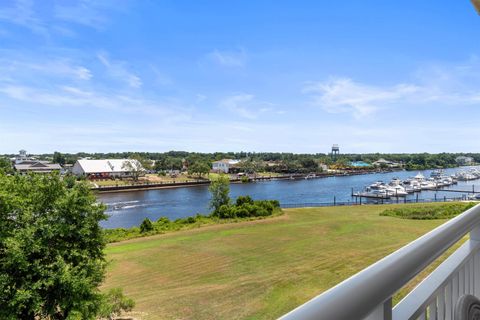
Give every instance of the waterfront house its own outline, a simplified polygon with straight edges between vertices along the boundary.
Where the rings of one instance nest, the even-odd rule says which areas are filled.
[[[400,165],[402,164],[398,163],[380,158],[380,159],[372,163],[376,167],[380,167],[397,168],[402,166]]]
[[[28,160],[24,160],[14,165],[14,169],[19,173],[26,173],[30,172],[41,173],[50,173],[55,171],[58,172],[62,170],[62,168],[59,164],[51,163],[47,161]]]
[[[463,156],[458,156],[460,157],[456,157],[455,160],[458,165],[472,165],[474,161],[475,160],[471,157]]]
[[[139,171],[144,174],[145,170],[138,160],[132,159],[109,159],[97,160],[83,159],[77,161],[72,168],[72,174],[79,176],[85,176],[89,178],[123,178],[132,177],[135,173]]]
[[[221,172],[226,173],[230,173],[228,172],[232,170],[231,169],[237,166],[240,161],[241,160],[227,159],[221,159],[223,160],[215,161],[212,164],[212,170],[219,173]]]

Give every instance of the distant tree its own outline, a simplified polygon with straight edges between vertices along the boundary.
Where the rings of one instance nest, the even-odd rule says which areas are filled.
[[[63,166],[66,162],[66,157],[62,154],[59,152],[55,151],[53,155],[53,163],[57,163]]]
[[[168,156],[163,156],[165,157],[162,157],[156,161],[154,166],[154,170],[158,172],[160,171],[177,170],[181,170],[182,168],[182,159]]]
[[[99,221],[105,219],[105,206],[99,204],[87,184],[80,182],[69,189],[57,174],[47,175],[24,175],[7,176],[0,173],[0,319],[94,319],[98,314],[102,301],[102,296],[98,288],[104,277],[106,263],[104,253],[105,243]]]
[[[196,175],[199,177],[210,172],[210,165],[207,163],[202,161],[198,161],[189,166],[188,170],[188,174],[192,175]]]
[[[244,160],[239,163],[239,166],[242,171],[246,173],[251,174],[263,171],[265,168],[263,161],[249,158]]]
[[[127,170],[131,175],[134,181],[138,181],[139,177],[146,172],[142,165],[140,160],[133,158],[134,159],[130,159],[130,161],[124,161],[122,165],[122,169]]]
[[[216,213],[222,205],[230,205],[230,199],[229,195],[230,189],[230,185],[229,187],[230,182],[228,176],[224,175],[220,175],[220,176],[212,181],[209,187],[209,190],[211,194],[210,207]]]
[[[1,157],[0,158],[0,173],[11,174],[14,172],[12,165],[12,163],[9,159]]]

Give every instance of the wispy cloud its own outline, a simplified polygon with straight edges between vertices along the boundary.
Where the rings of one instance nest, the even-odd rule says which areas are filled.
[[[401,104],[403,108],[407,108],[434,103],[440,105],[468,105],[480,103],[480,62],[474,57],[467,62],[451,66],[434,64],[421,68],[414,73],[413,81],[389,86],[374,85],[354,81],[350,78],[343,77],[331,78],[325,81],[307,83],[303,89],[303,93],[309,95],[313,104],[320,107],[325,111],[331,113],[349,113],[358,120],[390,107]]]
[[[225,97],[220,103],[220,107],[224,108],[236,115],[240,117],[253,120],[259,118],[260,115],[270,112],[278,114],[283,113],[280,111],[276,111],[273,104],[269,102],[259,100],[252,94],[241,93]]]
[[[24,0],[13,0],[10,5],[0,5],[0,20],[9,23],[29,29],[33,33],[50,40],[53,35],[60,35],[70,37],[74,36],[75,32],[70,28],[74,25],[81,25],[100,30],[104,28],[109,22],[109,17],[113,11],[117,11],[126,5],[127,1],[115,1],[105,0],[101,1],[85,0],[80,0],[70,4],[64,1],[59,1],[51,3],[44,1]]]
[[[70,4],[66,4],[65,2],[57,3],[54,8],[54,16],[55,18],[63,21],[70,22],[102,30],[109,21],[108,15],[106,13],[117,8],[126,2],[124,1],[121,2],[117,1],[80,0]]]
[[[6,73],[15,74],[16,78],[20,79],[23,75],[27,74],[31,76],[40,74],[44,76],[64,76],[72,79],[89,80],[93,77],[92,71],[86,67],[63,58],[51,58],[46,61],[38,61],[18,60],[10,58],[0,59],[0,61],[4,67],[0,66],[0,70]]]
[[[103,52],[98,54],[98,58],[101,62],[106,68],[111,77],[119,81],[127,83],[130,87],[135,88],[140,88],[142,85],[142,80],[136,75],[128,70],[125,62],[121,61],[114,61],[110,60],[105,52]]]
[[[314,104],[321,106],[324,110],[330,113],[342,113],[346,112],[351,113],[357,118],[363,117],[373,113],[385,105],[401,100],[419,91],[418,86],[407,84],[401,84],[391,87],[382,87],[367,85],[355,82],[351,79],[347,78],[333,78],[323,82],[310,83],[304,88],[303,92],[311,95]]]
[[[246,52],[242,47],[238,50],[234,51],[223,51],[216,49],[206,55],[210,60],[217,64],[221,66],[228,67],[245,67],[247,60],[247,56]]]
[[[5,6],[2,8],[0,8],[0,20],[1,20],[24,27],[29,29],[33,32],[42,36],[48,37],[49,33],[47,23],[38,16],[35,9],[34,2],[31,0],[14,0],[12,6]]]
[[[253,100],[254,96],[249,94],[239,94],[237,95],[231,96],[221,101],[221,106],[238,115],[242,117],[250,119],[254,119],[257,117],[256,113],[249,109],[245,106]]]

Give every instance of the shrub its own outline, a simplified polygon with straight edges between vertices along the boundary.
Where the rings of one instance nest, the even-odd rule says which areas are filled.
[[[270,200],[268,201],[272,204],[274,208],[280,208],[280,202],[277,200]]]
[[[222,219],[234,218],[234,211],[231,206],[227,205],[224,204],[223,206],[222,204],[216,212],[218,217]]]
[[[255,204],[257,206],[260,208],[264,209],[271,214],[272,213],[273,213],[274,206],[273,205],[270,201],[256,201]]]
[[[141,233],[145,233],[154,230],[153,225],[149,218],[145,218],[141,224],[140,227],[140,231]]]
[[[168,217],[160,217],[157,221],[157,223],[162,223],[166,224],[170,223],[170,221]]]
[[[236,217],[241,218],[249,217],[249,212],[244,206],[240,206],[235,208],[235,213]]]
[[[128,312],[132,310],[136,303],[131,299],[125,296],[120,288],[115,288],[110,290],[105,294],[102,295],[102,301],[100,309],[99,316],[110,319],[113,319],[120,315],[124,311]]]
[[[428,205],[411,206],[407,206],[399,208],[388,209],[379,214],[382,216],[388,216],[400,218],[405,219],[424,220],[437,219],[448,219],[454,217],[459,214],[474,206],[476,203],[453,203],[449,204],[435,205],[426,206]]]
[[[250,181],[248,177],[248,176],[245,175],[241,177],[241,182],[244,183],[248,183]]]
[[[246,203],[250,204],[254,204],[254,202],[252,198],[251,197],[247,195],[248,196],[239,196],[236,200],[236,206],[241,206]]]
[[[189,217],[185,219],[186,223],[191,224],[196,222],[196,218],[194,217]]]

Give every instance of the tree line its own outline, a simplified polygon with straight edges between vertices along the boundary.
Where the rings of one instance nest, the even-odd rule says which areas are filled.
[[[158,172],[166,172],[188,170],[190,174],[202,175],[210,170],[212,162],[224,159],[241,159],[240,169],[244,172],[258,172],[262,171],[284,173],[295,173],[320,172],[323,165],[335,165],[341,167],[349,167],[351,161],[361,161],[372,163],[382,158],[399,163],[408,170],[417,170],[431,168],[445,168],[457,166],[456,158],[460,156],[472,157],[475,163],[480,163],[480,153],[387,153],[351,154],[341,154],[335,158],[328,154],[321,153],[311,154],[282,153],[268,152],[226,152],[204,153],[180,151],[170,151],[166,152],[128,152],[106,153],[87,153],[83,152],[74,154],[55,152],[51,154],[44,154],[36,155],[39,160],[49,160],[55,163],[63,164],[73,164],[79,159],[88,157],[92,159],[121,158],[136,158],[148,169]],[[8,166],[8,158],[15,155],[4,155],[0,160],[0,168]]]

